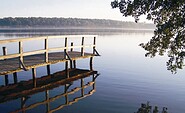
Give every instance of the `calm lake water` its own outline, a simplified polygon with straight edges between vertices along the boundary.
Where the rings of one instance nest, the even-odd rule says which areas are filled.
[[[96,91],[92,95],[82,99],[72,105],[66,106],[55,112],[58,113],[133,113],[137,111],[141,103],[146,103],[148,100],[152,106],[158,105],[160,111],[164,107],[168,108],[169,113],[185,113],[185,74],[184,76],[185,70],[181,70],[175,75],[166,69],[166,62],[169,58],[158,56],[151,59],[144,56],[145,52],[142,48],[138,46],[141,42],[146,42],[152,37],[153,33],[151,32],[139,32],[134,31],[130,32],[126,31],[120,31],[115,33],[105,32],[87,32],[83,31],[85,32],[75,34],[99,34],[97,41],[97,49],[101,56],[102,57],[95,57],[93,63],[94,61],[94,70],[97,70],[100,75],[96,79]],[[0,112],[3,113],[14,111],[21,108],[21,98],[3,103],[0,104]],[[44,33],[40,32],[34,33],[13,33],[9,32],[7,33],[0,33],[0,38],[3,39],[32,36],[37,35],[43,35],[54,34],[56,33]],[[25,104],[27,107],[31,104],[43,101],[45,98],[45,92],[30,95]],[[39,113],[46,112],[46,104],[40,105],[32,109],[26,111],[26,113]],[[61,87],[55,88],[49,91],[50,93],[50,97],[53,97],[62,93],[64,88],[62,85]],[[65,103],[63,97],[50,103],[50,109],[55,108]],[[77,67],[87,69],[89,68],[89,59],[77,61]],[[20,72],[18,77],[19,81],[24,80],[30,79],[31,71],[25,72]],[[59,63],[51,66],[52,73],[59,71],[64,69],[64,63]],[[45,67],[39,67],[37,71],[38,76],[46,75],[46,71]],[[81,83],[78,79],[74,83],[72,87],[76,87]],[[3,85],[4,81],[4,77],[0,76],[0,84]],[[86,82],[90,81],[92,77],[85,78]],[[73,95],[69,98],[72,100],[78,93]],[[60,33],[58,34],[70,34],[70,32]],[[87,89],[86,93],[93,88],[91,87]],[[13,82],[11,74],[10,77],[10,82]],[[28,44],[28,48],[32,46]]]

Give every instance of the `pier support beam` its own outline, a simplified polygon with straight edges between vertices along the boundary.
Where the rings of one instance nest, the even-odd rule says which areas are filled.
[[[76,60],[73,60],[73,64],[75,70],[76,67]]]
[[[49,113],[50,109],[49,94],[49,90],[46,90],[45,93],[47,103],[46,104],[46,109],[47,113]]]
[[[15,72],[14,74],[13,72],[13,77],[15,85],[18,81],[17,78],[17,72]]]
[[[68,106],[69,103],[68,92],[67,93],[68,87],[66,83],[65,85],[64,89],[65,87],[64,92],[66,93],[65,98],[66,103]]]
[[[93,70],[93,57],[90,57],[90,70]]]
[[[23,109],[22,112],[22,113],[26,113],[25,108],[26,104],[25,106],[26,98],[25,97],[21,97],[21,108]]]
[[[36,68],[32,68],[32,73],[33,83],[33,87],[36,87]]]
[[[45,55],[45,62],[48,62],[48,56],[49,58],[48,53],[48,36],[45,40],[45,45],[44,49],[46,50]]]
[[[6,47],[2,47],[3,51],[3,54],[4,56],[7,55],[7,48]],[[5,85],[7,86],[9,82],[8,77],[8,75],[5,75]],[[5,58],[4,60],[6,60]]]
[[[81,47],[82,45],[81,50],[81,56],[84,56],[84,46],[83,48],[84,44],[84,37],[82,37],[82,40]]]
[[[83,98],[84,94],[84,79],[82,77],[81,82],[81,95]]]
[[[74,68],[73,65],[73,61],[71,59],[70,61],[70,69]],[[71,47],[73,46],[73,42],[71,42]],[[73,49],[74,48],[71,48],[70,52],[71,51],[72,53]]]
[[[50,65],[45,66],[47,67],[47,75],[50,75],[51,74],[50,69]]]
[[[5,85],[7,86],[9,84],[8,75],[5,75]]]
[[[21,66],[21,61],[23,64],[23,46],[22,41],[19,41],[19,55],[20,53],[19,61],[20,59],[19,66],[21,68],[23,68],[22,64]]]
[[[69,78],[69,72],[68,65],[68,61],[66,61],[65,64],[65,66],[66,78]]]

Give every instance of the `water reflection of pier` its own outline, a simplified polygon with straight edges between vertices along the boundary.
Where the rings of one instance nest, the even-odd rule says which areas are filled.
[[[25,112],[28,110],[32,109],[41,105],[45,105],[46,111],[47,113],[51,113],[61,109],[66,106],[70,105],[77,102],[79,100],[91,95],[95,92],[96,88],[95,87],[95,81],[98,76],[98,75],[97,71],[88,70],[74,69],[70,69],[69,72],[70,77],[69,78],[65,78],[65,71],[66,70],[55,73],[50,76],[44,76],[40,78],[37,78],[37,83],[36,87],[33,87],[35,83],[31,80],[10,85],[1,87],[0,90],[0,103],[2,104],[6,104],[5,102],[14,100],[15,99],[21,99],[21,104],[20,102],[21,107],[11,112],[14,113]],[[31,104],[26,106],[26,102],[29,100],[29,96],[40,92],[45,92],[45,100]],[[55,89],[57,87],[64,87],[64,92],[60,93],[53,97],[50,97],[50,91],[51,89]],[[64,98],[64,103],[55,108],[51,109],[50,108],[50,104],[58,99],[62,98],[63,96]],[[74,97],[72,101],[71,99],[70,101],[69,96],[74,94],[80,91],[80,96]],[[74,86],[73,83],[75,81],[80,82],[80,86]],[[89,77],[93,77],[90,81],[84,82],[84,79]],[[90,88],[90,90],[86,91],[85,90],[86,88]]]

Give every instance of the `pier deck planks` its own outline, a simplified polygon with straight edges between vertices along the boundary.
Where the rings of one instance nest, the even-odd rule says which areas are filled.
[[[28,70],[32,68],[36,68],[41,66],[45,66],[51,64],[62,62],[64,62],[70,59],[65,59],[64,56],[64,52],[55,52],[51,53],[48,53],[48,60],[49,58],[48,62],[45,62],[45,54],[39,54],[27,56],[24,57],[24,63],[26,67]],[[10,58],[12,59],[0,60],[0,75],[4,75],[16,72],[23,71],[23,69],[19,68],[19,58]],[[84,56],[81,56],[81,52],[73,51],[69,51],[68,53],[71,59],[74,60],[86,58],[89,58],[95,56],[94,54],[90,53],[84,53]]]

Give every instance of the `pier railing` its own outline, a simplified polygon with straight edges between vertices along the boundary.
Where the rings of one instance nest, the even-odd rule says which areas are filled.
[[[48,57],[49,53],[49,52],[58,51],[63,51],[64,53],[64,59],[68,59],[71,60],[69,55],[68,52],[69,51],[73,51],[73,49],[77,48],[81,48],[81,56],[84,56],[84,48],[88,48],[91,47],[92,49],[92,54],[94,54],[99,55],[97,51],[96,50],[96,35],[65,35],[61,36],[48,36],[40,37],[24,38],[12,39],[0,40],[0,44],[17,43],[18,43],[18,53],[11,54],[7,54],[7,48],[5,47],[3,47],[3,55],[0,55],[0,60],[3,60],[15,58],[19,58],[19,62],[20,68],[24,68],[24,58],[25,56],[29,56],[39,54],[44,54],[44,61],[47,63],[49,59]],[[40,40],[44,41],[44,45],[43,49],[36,50],[25,52],[24,53],[23,43],[27,41],[38,41],[36,40]],[[48,45],[48,39],[60,39],[58,38],[63,38],[64,40],[64,47],[53,47],[49,48]],[[68,38],[81,38],[81,45],[75,46],[74,47],[73,42],[71,42],[71,45],[68,45]],[[93,40],[92,44],[88,45],[86,45],[84,44],[84,40],[86,37],[90,37],[94,39]]]

